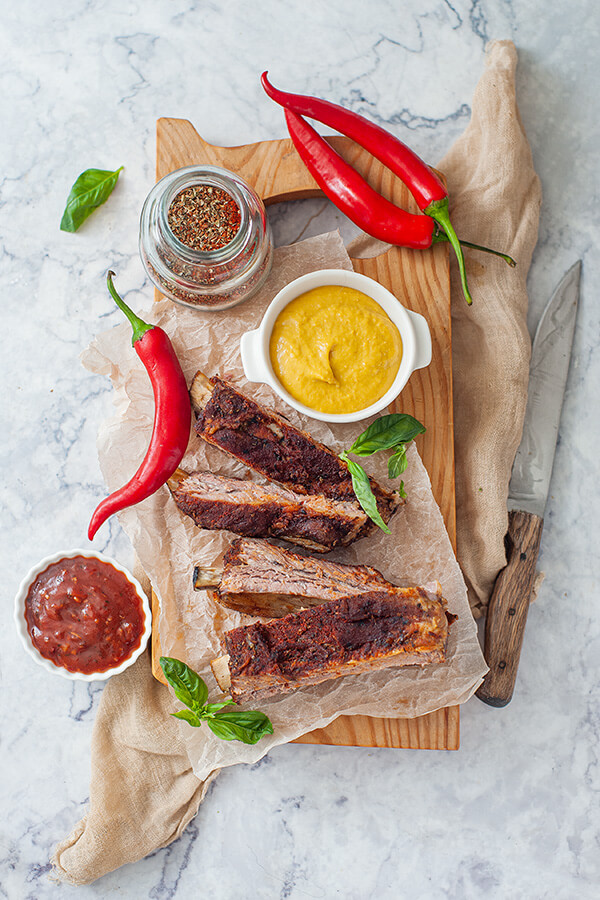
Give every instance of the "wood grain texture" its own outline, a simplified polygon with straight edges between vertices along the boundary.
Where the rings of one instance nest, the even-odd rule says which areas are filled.
[[[411,749],[455,750],[459,748],[459,707],[455,706],[441,709],[424,716],[407,719],[395,719],[360,716],[340,716],[324,729],[318,729],[297,739],[294,743],[303,743],[348,746],[384,747]]]
[[[415,372],[394,406],[396,410],[410,413],[426,425],[427,431],[417,439],[418,448],[431,479],[433,493],[440,507],[452,542],[455,547],[455,511],[449,268],[447,246],[439,245],[429,251],[416,251],[393,247],[374,259],[352,259],[354,269],[381,282],[407,307],[426,316],[432,334],[433,356],[429,368]],[[289,139],[225,148],[207,144],[188,120],[162,118],[157,121],[157,179],[182,166],[202,164],[216,165],[234,171],[251,184],[267,205],[277,202],[321,196],[321,192],[299,158]],[[327,727],[303,736],[297,742],[308,743],[434,749],[459,749],[459,710],[456,706],[414,719],[376,719],[363,716],[341,716]],[[407,188],[382,165],[365,151],[344,137],[332,137],[331,143],[373,186],[403,208],[419,212]],[[165,682],[158,661],[160,650],[158,627],[152,631],[153,672],[158,679]],[[153,618],[158,621],[159,607],[153,594]]]
[[[482,700],[493,707],[504,707],[510,702],[514,689],[527,617],[535,578],[544,519],[522,511],[511,511],[509,515],[509,523],[507,535],[507,564],[498,576],[489,602],[486,621],[484,656],[490,669],[476,695]]]

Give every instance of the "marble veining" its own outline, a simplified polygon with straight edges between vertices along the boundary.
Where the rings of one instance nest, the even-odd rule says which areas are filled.
[[[600,895],[599,689],[600,625],[597,494],[600,427],[598,409],[600,309],[594,294],[600,279],[596,183],[600,112],[594,82],[600,18],[593,0],[550,5],[539,0],[399,0],[229,3],[66,0],[61,4],[24,0],[4,7],[0,42],[0,220],[0,263],[3,289],[2,368],[2,555],[5,589],[1,635],[0,896],[16,900],[83,898],[313,898],[439,900],[472,898],[589,900]],[[88,516],[104,493],[95,450],[96,427],[113,410],[110,383],[84,371],[77,357],[96,332],[122,320],[106,294],[103,274],[112,266],[130,305],[142,311],[153,298],[137,253],[138,216],[154,178],[155,122],[160,115],[189,118],[208,141],[226,146],[284,135],[282,111],[264,97],[257,78],[265,67],[281,87],[323,95],[381,122],[435,165],[468,124],[472,93],[483,69],[485,45],[492,38],[513,38],[519,49],[518,89],[520,108],[544,191],[540,236],[531,267],[529,325],[532,333],[554,286],[576,259],[583,258],[582,296],[539,563],[546,576],[538,600],[531,609],[515,698],[505,710],[494,710],[473,699],[462,710],[462,747],[458,753],[282,746],[253,766],[240,766],[219,776],[181,840],[82,889],[54,883],[48,861],[53,846],[85,813],[89,800],[90,741],[102,686],[51,678],[22,652],[12,621],[12,598],[23,573],[44,555],[84,544]],[[113,197],[73,236],[57,229],[69,187],[83,168],[125,166]],[[323,200],[273,207],[269,214],[279,244],[338,227],[347,241],[356,229]],[[108,522],[94,545],[131,566],[132,550],[115,520]]]

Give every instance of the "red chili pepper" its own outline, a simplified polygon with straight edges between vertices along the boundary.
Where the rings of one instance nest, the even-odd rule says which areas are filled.
[[[149,446],[141,465],[129,482],[102,501],[93,513],[88,530],[88,538],[92,540],[98,529],[114,513],[140,502],[154,493],[168,480],[180,463],[188,444],[191,421],[191,405],[185,378],[169,337],[160,327],[148,324],[138,317],[125,303],[117,293],[112,282],[113,272],[109,272],[107,279],[108,288],[114,300],[130,321],[133,329],[132,344],[149,375],[153,388],[155,404],[154,424]]]
[[[289,133],[300,156],[324,193],[356,224],[368,223],[368,232],[374,237],[387,242],[419,249],[431,247],[435,224],[431,218],[412,214],[401,209],[379,194],[303,119],[287,109],[285,115]]]
[[[380,126],[358,114],[326,100],[282,91],[272,86],[265,71],[261,78],[262,85],[269,97],[287,109],[299,115],[314,119],[332,128],[357,142],[385,165],[405,183],[414,197],[420,209],[425,212],[432,203],[448,199],[447,191],[440,178],[407,146]]]
[[[449,219],[448,194],[441,180],[412,150],[378,125],[353,112],[328,101],[278,90],[269,82],[265,71],[261,80],[266,93],[286,109],[286,120],[294,145],[325,194],[344,211],[349,218],[374,237],[380,237],[382,231],[396,237],[379,238],[403,246],[423,248],[440,241],[450,241],[457,256],[464,293],[468,303],[472,302],[468,288],[461,244],[501,256],[510,266],[516,263],[505,254],[458,239]],[[422,243],[427,230],[422,223],[423,216],[412,216],[387,201],[383,207],[379,202],[382,198],[347,164],[313,128],[300,118],[304,115],[317,120],[354,140],[382,162],[406,184],[420,207],[443,231],[430,224],[428,243]],[[338,202],[342,196],[343,206]]]

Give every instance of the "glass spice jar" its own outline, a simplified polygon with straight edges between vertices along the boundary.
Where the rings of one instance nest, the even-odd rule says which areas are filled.
[[[143,264],[150,278],[162,294],[179,303],[202,310],[222,310],[236,305],[254,294],[262,285],[270,271],[273,253],[272,235],[263,203],[254,190],[237,175],[221,168],[206,165],[185,167],[168,174],[157,183],[146,199],[141,214],[139,248]]]

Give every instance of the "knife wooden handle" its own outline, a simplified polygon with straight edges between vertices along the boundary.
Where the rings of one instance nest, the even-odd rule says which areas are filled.
[[[488,608],[485,631],[484,655],[490,670],[476,694],[481,700],[495,707],[504,707],[510,702],[514,688],[535,574],[544,520],[534,514],[513,510],[509,515],[509,526],[507,536],[507,566],[498,574]]]

